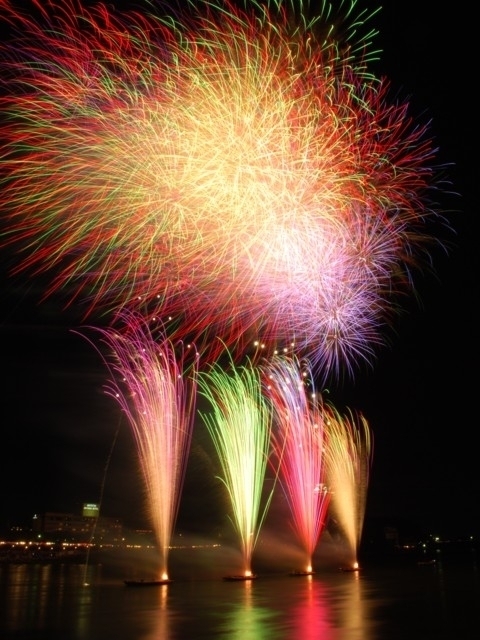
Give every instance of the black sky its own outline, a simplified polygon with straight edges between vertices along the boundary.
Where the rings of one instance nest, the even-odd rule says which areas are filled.
[[[412,523],[439,532],[464,534],[479,531],[478,506],[480,502],[477,457],[476,378],[478,343],[476,220],[473,213],[473,190],[479,172],[474,157],[477,113],[473,67],[473,18],[466,0],[442,8],[432,0],[388,1],[373,22],[380,32],[375,42],[383,50],[377,71],[385,74],[400,97],[408,98],[420,122],[431,121],[430,131],[439,149],[438,160],[447,164],[452,190],[460,195],[439,194],[439,202],[456,233],[448,235],[448,252],[436,248],[432,253],[434,271],[416,274],[415,282],[420,303],[406,299],[404,314],[395,320],[395,333],[388,348],[382,350],[373,368],[340,389],[329,389],[335,404],[362,411],[374,433],[374,456],[366,518]],[[135,448],[128,424],[119,418],[119,408],[101,391],[107,375],[93,348],[69,330],[77,327],[55,298],[39,303],[40,282],[31,277],[13,278],[2,275],[0,341],[3,359],[2,410],[2,459],[0,466],[0,524],[29,521],[33,513],[46,510],[79,511],[83,502],[98,500],[103,491],[103,512],[134,524],[145,522],[140,505],[142,486],[137,469]],[[199,493],[186,495],[181,516],[186,521],[187,511],[208,512],[212,501],[205,498],[211,485],[209,460],[201,455],[206,436],[194,433],[194,449],[186,487]]]

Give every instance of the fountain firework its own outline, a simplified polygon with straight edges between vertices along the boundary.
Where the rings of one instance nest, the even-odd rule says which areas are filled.
[[[197,383],[198,357],[180,344],[175,347],[165,335],[162,329],[156,332],[137,314],[124,312],[121,316],[125,324],[125,330],[121,332],[110,328],[97,330],[101,336],[101,341],[109,350],[108,356],[102,353],[99,347],[94,347],[99,351],[111,374],[111,380],[105,390],[120,404],[132,428],[137,447],[140,466],[146,489],[149,516],[160,552],[161,571],[159,580],[168,580],[168,563],[169,547],[178,511],[192,435]]]
[[[349,411],[343,416],[332,405],[326,406],[325,425],[327,437],[327,479],[329,489],[332,493],[330,508],[336,518],[345,537],[350,550],[349,566],[353,567],[358,564],[358,551],[362,536],[371,464],[373,455],[372,437],[368,423],[362,414]]]
[[[156,15],[150,2],[142,11],[117,12],[105,4],[86,8],[76,0],[52,0],[43,4],[33,0],[32,11],[14,9],[15,1],[2,4],[2,23],[8,35],[0,42],[2,135],[5,142],[0,159],[2,198],[8,217],[1,243],[17,247],[22,257],[13,271],[54,272],[46,296],[62,291],[68,301],[81,300],[87,314],[99,308],[109,312],[124,307],[153,310],[174,320],[168,327],[170,337],[194,340],[207,358],[216,359],[224,345],[242,356],[252,334],[277,345],[295,340],[297,352],[305,354],[326,375],[372,359],[382,340],[381,328],[395,311],[394,294],[408,285],[414,254],[418,262],[428,236],[425,225],[435,215],[426,194],[435,181],[431,166],[435,153],[425,127],[411,121],[407,103],[388,103],[389,83],[370,74],[368,64],[377,54],[370,46],[375,32],[367,26],[373,15],[358,10],[352,0],[344,18],[322,2],[319,16],[311,18],[309,3],[290,1],[246,2],[243,8],[230,1],[188,3],[173,16]]]
[[[265,504],[261,510],[264,491],[264,482],[268,461],[271,427],[271,413],[263,395],[259,371],[251,366],[236,367],[232,360],[230,371],[226,371],[218,364],[214,364],[208,371],[199,373],[199,390],[211,405],[211,412],[201,414],[217,452],[223,474],[221,479],[227,490],[232,509],[232,523],[239,537],[243,562],[243,572],[239,577],[252,578],[252,556],[258,537],[262,523],[268,509],[273,490],[266,498]]]
[[[330,494],[327,489],[325,473],[325,415],[321,398],[312,388],[309,392],[306,385],[312,382],[312,373],[307,364],[303,368],[296,357],[276,357],[265,367],[266,381],[266,393],[271,401],[274,414],[274,427],[272,431],[272,460],[279,473],[279,479],[291,510],[293,528],[305,554],[305,565],[301,571],[309,573],[313,570],[312,563],[313,555],[326,522],[327,511],[330,500]]]

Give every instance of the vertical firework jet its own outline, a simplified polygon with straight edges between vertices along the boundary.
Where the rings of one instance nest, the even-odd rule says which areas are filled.
[[[325,446],[325,417],[321,397],[310,391],[310,397],[305,385],[313,380],[307,366],[302,369],[300,362],[296,358],[276,357],[264,369],[266,376],[266,393],[272,404],[274,415],[274,425],[272,431],[272,458],[274,465],[278,469],[279,479],[289,504],[293,521],[293,528],[305,554],[305,566],[302,571],[311,572],[313,555],[325,525],[330,496],[326,483]]]
[[[243,576],[247,578],[252,575],[252,556],[262,524],[270,502],[271,494],[266,498],[266,504],[261,511],[265,475],[268,463],[271,427],[271,415],[263,394],[259,371],[250,366],[237,367],[232,363],[231,370],[227,372],[218,364],[213,365],[208,372],[199,372],[199,390],[211,405],[211,412],[201,414],[217,451],[223,474],[221,479],[227,490],[232,510],[232,522],[239,537],[243,560]]]
[[[123,313],[126,329],[122,332],[112,329],[95,329],[100,333],[102,342],[110,351],[106,356],[97,347],[112,376],[106,390],[120,405],[128,418],[135,438],[141,470],[145,484],[148,504],[148,512],[160,551],[161,567],[161,580],[168,580],[168,564],[169,546],[178,511],[192,434],[197,383],[198,359],[194,353],[191,359],[182,344],[175,348],[162,331],[153,332],[143,318],[131,313]]]
[[[205,359],[215,360],[223,343],[240,359],[252,335],[272,344],[296,343],[297,352],[308,356],[322,374],[338,375],[371,358],[383,340],[381,330],[396,310],[394,295],[408,286],[414,257],[419,261],[428,236],[425,225],[435,214],[425,196],[436,183],[431,166],[435,152],[424,127],[411,122],[407,104],[388,103],[388,84],[369,73],[374,32],[367,26],[373,15],[357,9],[356,2],[340,3],[338,13],[322,2],[315,18],[308,2],[273,0],[266,2],[186,2],[174,16],[161,17],[148,1],[144,10],[118,12],[103,4],[86,8],[77,0],[52,0],[46,3],[33,2],[34,11],[14,10],[15,1],[2,7],[0,17],[9,34],[0,43],[0,105],[4,145],[0,158],[2,197],[7,219],[2,244],[12,244],[21,250],[14,271],[54,272],[47,295],[60,291],[85,305],[85,313],[131,308],[155,310],[162,318],[173,317],[168,334],[203,346]]]
[[[357,563],[357,557],[363,529],[370,471],[373,452],[372,437],[367,420],[360,414],[355,415],[351,410],[347,415],[342,415],[330,405],[325,420],[327,439],[327,479],[329,489],[332,493],[330,508],[332,513],[337,520],[349,546],[352,565]]]

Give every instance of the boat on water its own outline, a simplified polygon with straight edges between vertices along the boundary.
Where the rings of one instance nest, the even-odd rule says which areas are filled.
[[[309,576],[314,574],[315,573],[314,571],[304,570],[293,570],[288,574],[291,576]]]
[[[153,580],[146,580],[140,579],[142,580],[124,580],[124,584],[128,587],[146,587],[159,586],[169,584],[173,581],[169,579]]]
[[[254,574],[249,575],[239,574],[235,574],[231,575],[225,576],[223,578],[224,581],[250,581],[255,579],[258,577]]]
[[[431,566],[436,564],[436,559],[432,558],[432,559],[421,560],[417,562],[417,565],[424,566]]]

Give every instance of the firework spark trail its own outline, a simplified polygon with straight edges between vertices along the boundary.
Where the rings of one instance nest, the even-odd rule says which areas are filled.
[[[302,368],[300,362],[294,357],[275,357],[265,367],[265,391],[272,404],[274,415],[274,425],[271,438],[272,460],[279,473],[279,479],[290,507],[293,521],[293,528],[306,556],[305,566],[302,570],[312,571],[312,563],[313,555],[325,525],[330,496],[327,490],[325,474],[325,434],[323,405],[320,397],[310,391],[310,398],[305,385],[313,379],[308,368]]]
[[[330,405],[324,405],[329,414],[325,415],[327,479],[329,489],[332,493],[330,508],[335,515],[348,543],[352,557],[352,562],[356,562],[363,529],[370,471],[373,453],[372,437],[367,420],[360,414],[355,414],[350,410],[347,415],[343,415]]]
[[[209,432],[218,455],[223,474],[221,479],[227,490],[232,510],[232,523],[238,535],[242,554],[244,576],[250,575],[252,568],[252,556],[262,524],[271,499],[272,492],[266,499],[261,511],[264,488],[264,482],[268,461],[271,427],[271,413],[263,395],[259,371],[251,366],[236,367],[232,362],[231,371],[226,371],[218,364],[214,364],[208,371],[199,373],[199,391],[211,404],[211,411],[200,413]]]
[[[168,564],[169,546],[178,511],[192,436],[197,383],[198,358],[189,354],[181,345],[175,348],[162,332],[154,332],[142,318],[132,313],[124,313],[125,330],[121,332],[113,329],[96,329],[100,334],[102,343],[107,346],[109,354],[102,353],[101,347],[96,346],[111,374],[111,379],[105,390],[117,401],[127,416],[135,437],[140,465],[146,488],[148,511],[160,552],[161,570],[161,579],[168,579]]]
[[[174,17],[159,18],[152,10],[119,13],[101,5],[88,10],[76,2],[54,0],[37,9],[38,19],[6,7],[1,12],[12,33],[0,46],[4,149],[1,154],[2,194],[8,218],[2,242],[15,244],[23,258],[16,271],[54,272],[47,295],[62,291],[70,301],[78,298],[89,312],[157,304],[156,312],[176,318],[176,338],[199,340],[206,333],[212,360],[219,356],[220,340],[232,350],[253,333],[274,344],[292,340],[327,374],[372,358],[382,340],[381,329],[395,310],[392,295],[405,286],[413,260],[428,240],[425,224],[435,215],[423,199],[435,180],[431,166],[435,152],[424,128],[411,122],[406,104],[388,104],[388,82],[373,77],[368,70],[374,33],[364,28],[372,16],[358,10],[353,0],[343,21],[325,4],[316,18],[308,18],[309,5],[272,0],[264,5],[248,1],[243,10],[228,2],[191,4]]]

